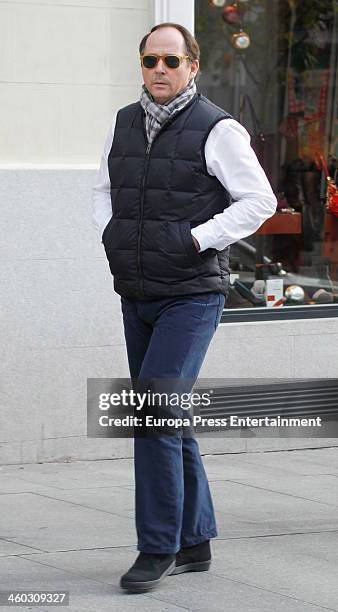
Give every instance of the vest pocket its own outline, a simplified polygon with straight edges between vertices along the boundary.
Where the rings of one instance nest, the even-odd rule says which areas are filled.
[[[190,261],[194,265],[199,265],[203,264],[205,260],[197,250],[191,233],[190,221],[186,221],[179,224],[179,228],[183,245],[185,249],[187,255]]]
[[[137,278],[137,246],[138,224],[138,220],[120,218],[113,215],[103,232],[102,241],[109,264],[110,270],[112,274],[122,278]]]

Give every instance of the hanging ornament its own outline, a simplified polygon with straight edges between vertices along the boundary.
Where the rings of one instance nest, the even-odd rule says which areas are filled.
[[[224,7],[222,13],[222,17],[225,22],[229,24],[234,24],[239,22],[241,18],[241,16],[238,10],[238,8],[236,4],[235,4]]]
[[[231,39],[232,45],[235,49],[242,50],[247,49],[250,45],[250,38],[248,34],[242,30],[240,32],[233,34]]]
[[[219,7],[223,7],[225,3],[226,0],[209,0],[209,3],[213,6]]]

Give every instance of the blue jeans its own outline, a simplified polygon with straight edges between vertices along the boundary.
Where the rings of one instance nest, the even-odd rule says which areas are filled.
[[[217,536],[215,516],[209,486],[196,439],[181,436],[161,435],[157,437],[134,437],[135,501],[135,513],[138,550],[147,553],[175,554],[181,547],[188,547]],[[198,294],[145,301],[120,297],[130,374],[132,379],[168,378],[178,380],[187,379],[194,382],[197,378],[209,345],[216,330],[224,307],[225,297],[222,293],[202,293]]]

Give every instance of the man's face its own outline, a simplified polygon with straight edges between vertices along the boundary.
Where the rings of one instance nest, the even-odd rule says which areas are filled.
[[[179,67],[175,69],[171,69],[167,67],[162,57],[153,69],[147,69],[142,66],[142,73],[145,85],[157,104],[163,104],[171,99],[186,87],[191,78],[195,77],[198,70],[199,63],[196,59],[192,62],[186,59],[182,61]],[[164,27],[149,34],[143,54],[155,54],[159,55],[172,54],[183,56],[187,55],[183,35],[176,28],[168,27]]]

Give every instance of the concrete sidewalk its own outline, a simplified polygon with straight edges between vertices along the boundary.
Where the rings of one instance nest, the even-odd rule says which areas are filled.
[[[126,571],[136,558],[134,519],[133,465],[131,459],[4,466],[0,468],[0,590],[69,590],[70,606],[61,608],[73,612],[115,610],[119,612],[129,611],[153,612],[181,610],[227,612],[313,612],[323,610],[338,610],[338,447],[320,449],[216,455],[204,456],[204,462],[211,485],[218,523],[219,537],[212,541],[213,561],[210,572],[185,574],[167,577],[160,587],[148,594],[125,594],[118,586],[120,575]],[[14,609],[55,610],[55,606],[27,606]]]

